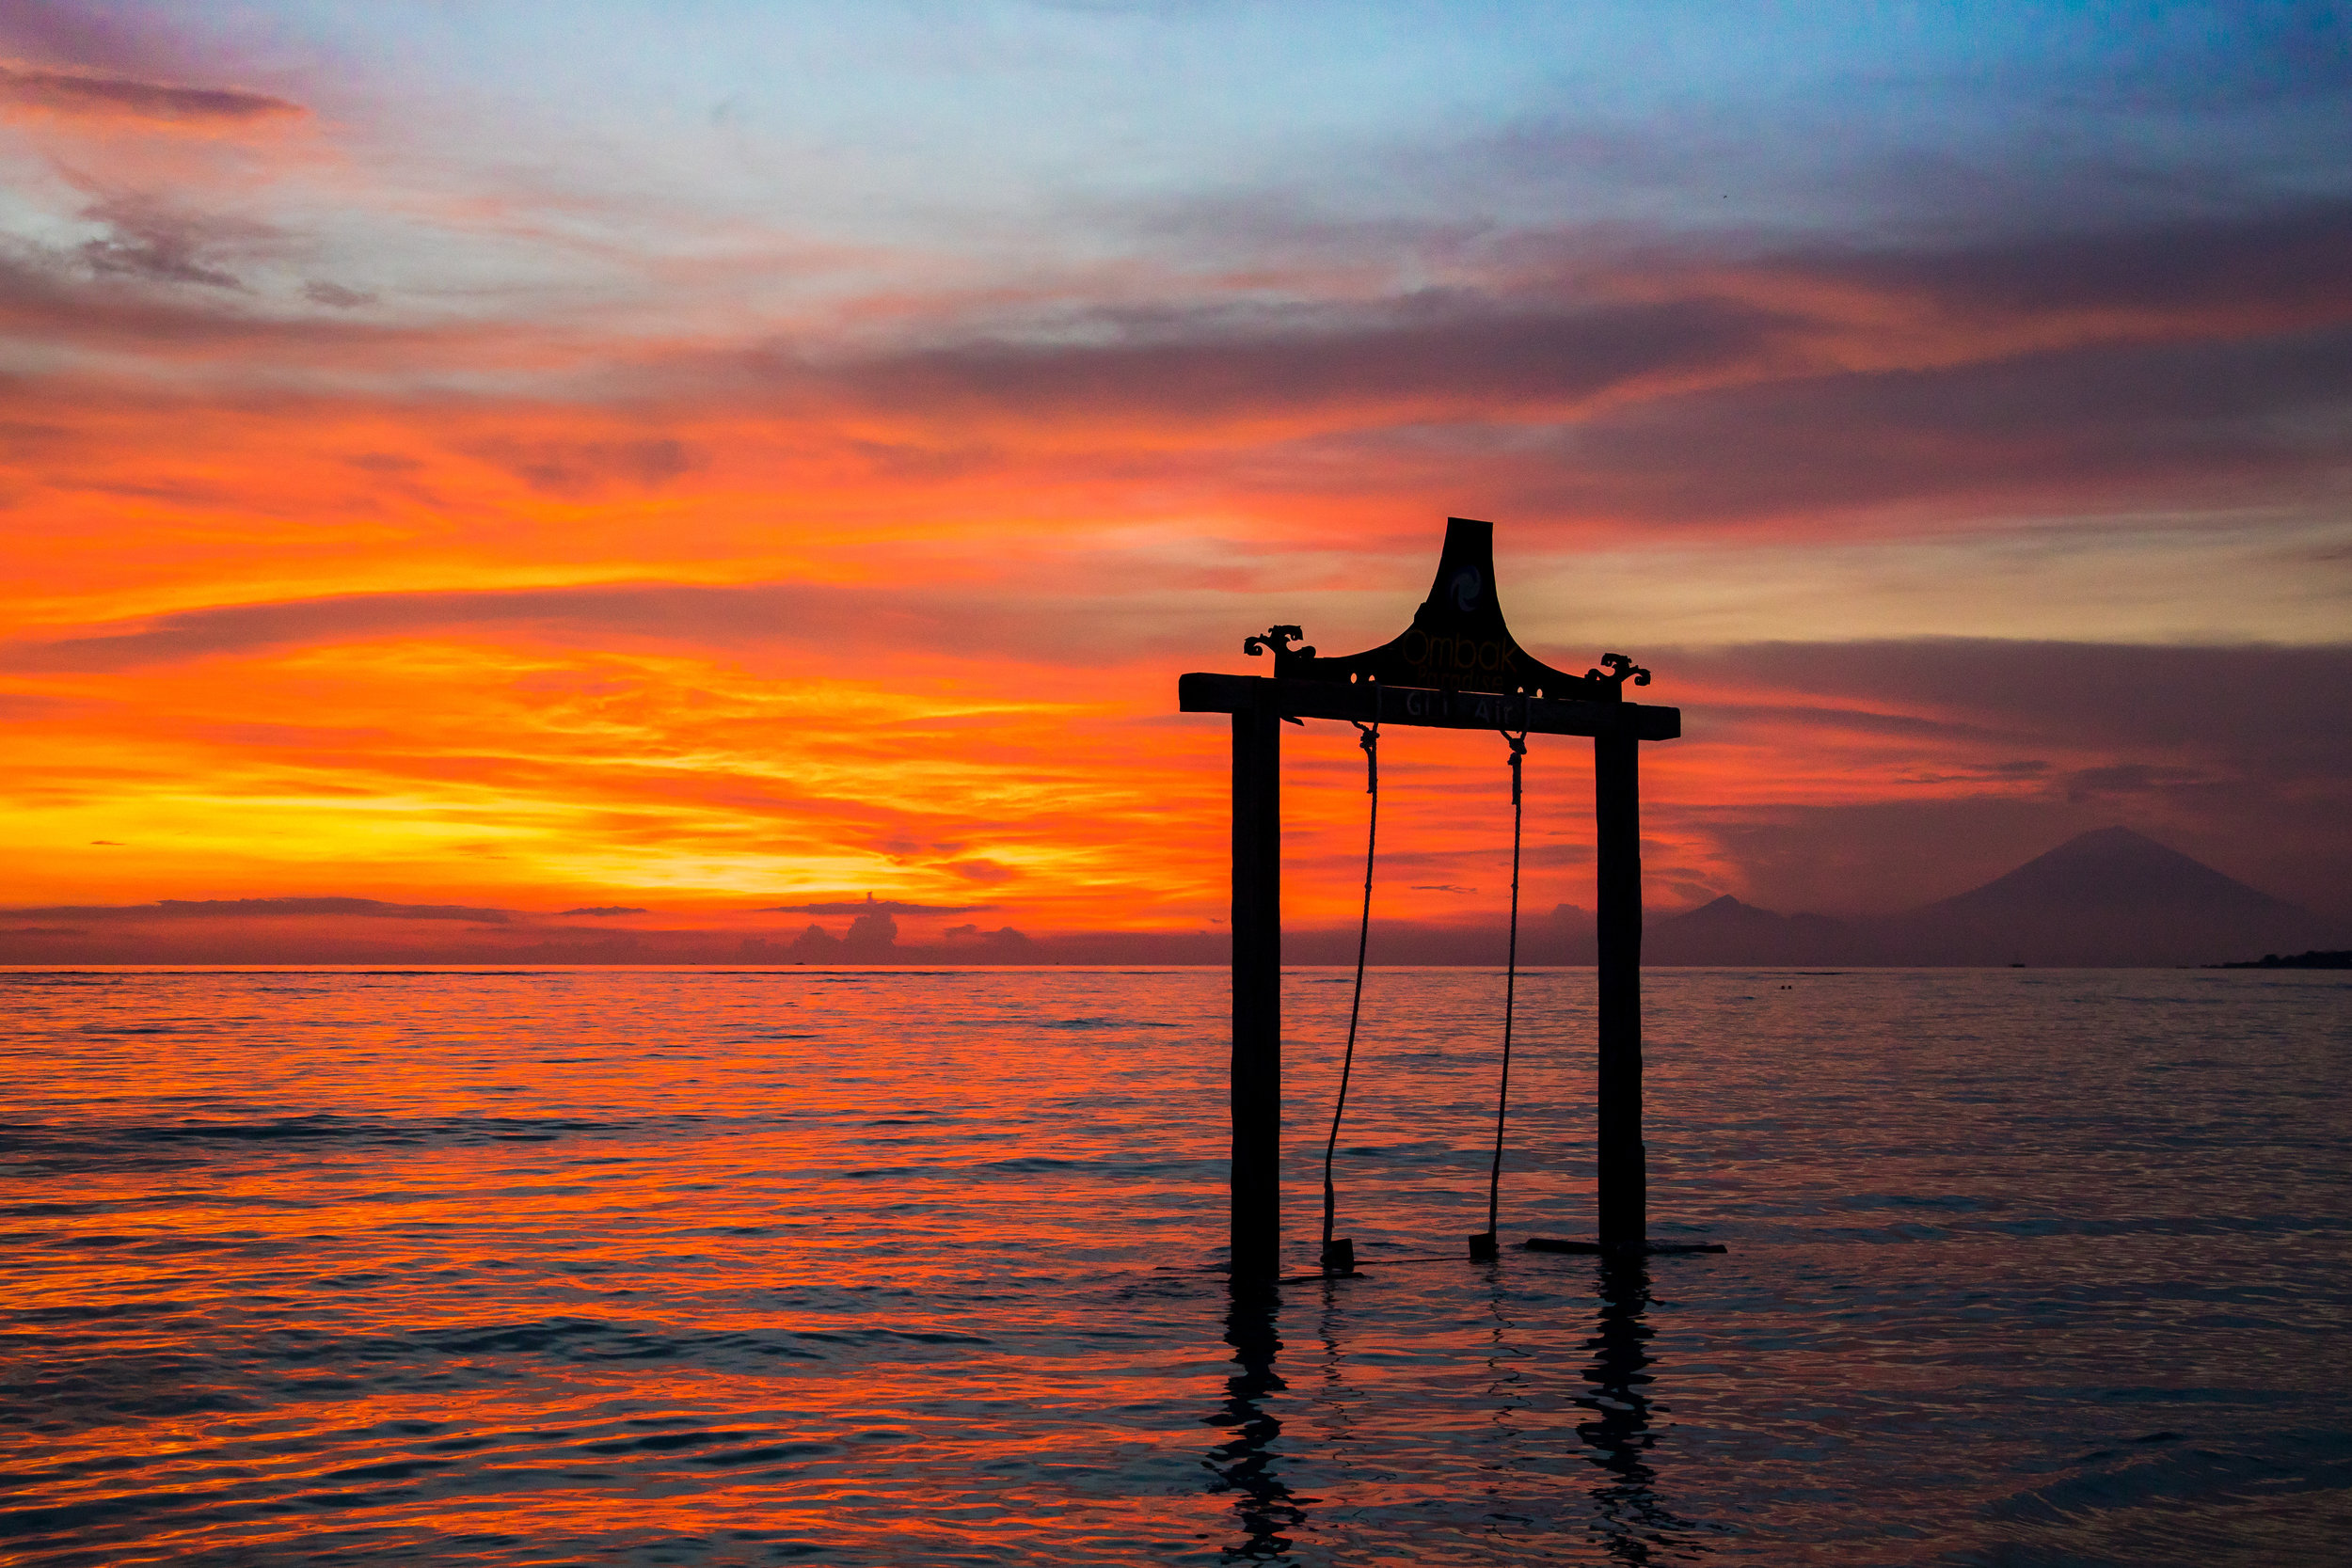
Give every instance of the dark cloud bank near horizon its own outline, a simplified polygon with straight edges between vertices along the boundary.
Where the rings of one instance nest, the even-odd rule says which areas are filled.
[[[949,926],[933,941],[902,942],[890,904],[833,900],[820,907],[860,911],[838,932],[814,921],[789,937],[745,929],[591,928],[524,911],[328,897],[285,897],[106,906],[48,906],[0,912],[0,964],[518,964],[870,965],[1225,964],[1230,955],[1222,932],[1059,932],[1032,937],[1011,927]],[[2110,828],[2081,834],[1986,884],[1951,898],[1865,921],[1761,910],[1730,897],[1650,922],[1645,957],[1654,965],[2169,966],[2221,963],[2345,943],[2352,928],[2239,882],[2128,829]],[[1435,926],[1375,919],[1371,962],[1499,967],[1504,936],[1499,925]],[[1518,951],[1525,966],[1590,965],[1595,943],[1591,911],[1568,904],[1524,916]],[[1325,927],[1286,932],[1285,960],[1300,965],[1344,965],[1354,959],[1355,930]],[[466,935],[372,936],[361,927],[468,923]],[[598,916],[648,911],[593,909],[566,912]]]

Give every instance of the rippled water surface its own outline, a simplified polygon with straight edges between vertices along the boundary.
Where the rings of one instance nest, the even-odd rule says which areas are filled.
[[[1501,976],[1482,972],[1375,972],[1341,1165],[1343,1217],[1366,1273],[1235,1299],[1220,1275],[1226,982],[1219,972],[816,972],[1,973],[0,1560],[17,1563],[1756,1562],[1781,1564],[2270,1564],[2352,1560],[2352,1168],[2343,1085],[2352,1061],[2352,982],[2330,974],[1654,972],[1648,987],[1653,1230],[1728,1243],[1727,1255],[1654,1259],[1645,1271],[1512,1250],[1490,1267],[1456,1256],[1482,1218]],[[1570,970],[1524,976],[1503,1235],[1590,1233],[1591,979]],[[1289,976],[1289,1230],[1302,1269],[1312,1256],[1320,1147],[1348,976],[1307,970]]]

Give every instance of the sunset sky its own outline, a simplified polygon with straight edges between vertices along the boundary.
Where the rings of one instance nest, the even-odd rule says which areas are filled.
[[[1494,519],[1502,601],[1522,643],[1571,670],[1623,650],[1658,673],[1642,698],[1683,707],[1686,738],[1645,752],[1648,895],[1666,910],[1729,893],[1780,911],[1877,911],[1959,892],[2083,830],[2121,822],[2330,918],[2352,919],[2352,36],[2339,8],[1220,4],[0,5],[0,962],[34,962],[152,900],[373,898],[558,942],[635,930],[840,931],[865,895],[897,903],[902,942],[1104,930],[1216,933],[1226,911],[1226,729],[1173,711],[1180,672],[1248,669],[1242,636],[1288,621],[1333,653],[1387,640],[1425,593],[1448,514]],[[1496,919],[1507,877],[1508,783],[1499,738],[1414,731],[1384,752],[1385,912],[1459,924]],[[1288,731],[1289,919],[1307,927],[1351,918],[1364,797],[1352,730]],[[1589,752],[1539,740],[1531,767],[1531,907],[1591,903]],[[349,917],[276,906],[286,955]]]

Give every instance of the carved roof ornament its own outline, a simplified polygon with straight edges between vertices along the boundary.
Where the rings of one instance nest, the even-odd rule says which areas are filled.
[[[1619,653],[1603,654],[1599,667],[1576,676],[1546,665],[1527,653],[1511,635],[1500,609],[1493,564],[1493,523],[1456,517],[1450,518],[1433,588],[1403,635],[1372,650],[1337,657],[1319,657],[1313,646],[1296,645],[1304,634],[1297,626],[1281,626],[1245,640],[1245,652],[1254,657],[1272,651],[1279,678],[1336,683],[1372,682],[1401,687],[1492,693],[1524,692],[1550,700],[1621,702],[1626,682],[1646,687],[1651,673]]]

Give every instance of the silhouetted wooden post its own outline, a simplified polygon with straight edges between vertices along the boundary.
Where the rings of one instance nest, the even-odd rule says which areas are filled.
[[[1597,977],[1597,1225],[1599,1244],[1606,1249],[1640,1249],[1646,1240],[1645,1151],[1642,1136],[1643,1093],[1641,992],[1642,903],[1638,794],[1638,741],[1623,731],[1595,738]]]
[[[1651,673],[1613,652],[1581,676],[1549,667],[1525,652],[1507,630],[1494,585],[1491,523],[1451,517],[1433,586],[1406,631],[1385,645],[1343,657],[1320,657],[1296,626],[1279,626],[1243,641],[1247,656],[1273,655],[1273,679],[1198,672],[1179,677],[1179,707],[1186,713],[1230,713],[1233,734],[1231,1257],[1235,1278],[1279,1275],[1279,1150],[1281,1089],[1279,725],[1285,719],[1595,737],[1598,838],[1599,1241],[1528,1241],[1530,1249],[1558,1251],[1723,1251],[1716,1243],[1646,1242],[1640,1006],[1641,917],[1637,745],[1680,736],[1680,711],[1625,701],[1625,685],[1647,686]]]
[[[1249,704],[1233,711],[1231,1118],[1231,1263],[1234,1277],[1271,1276],[1279,1272],[1279,1139],[1281,1112],[1279,721],[1271,700]]]

